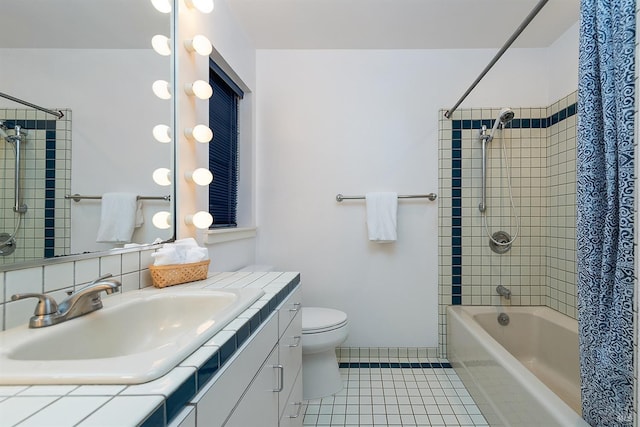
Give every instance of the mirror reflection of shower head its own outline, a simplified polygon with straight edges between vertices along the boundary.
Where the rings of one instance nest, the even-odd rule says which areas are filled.
[[[514,112],[511,108],[506,107],[502,108],[497,119],[494,121],[494,125],[491,131],[488,141],[489,142],[493,141],[494,133],[500,125],[502,129],[503,127],[513,119],[515,115]]]
[[[7,128],[1,120],[0,122],[0,137],[5,139],[9,136],[8,135],[6,132]]]

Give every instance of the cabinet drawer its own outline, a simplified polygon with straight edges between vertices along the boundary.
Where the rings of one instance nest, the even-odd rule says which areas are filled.
[[[304,404],[302,396],[303,389],[302,386],[302,371],[300,368],[292,388],[291,393],[286,401],[284,401],[282,413],[280,415],[280,427],[300,427],[303,425],[304,411]]]
[[[282,304],[278,310],[279,322],[279,336],[282,336],[284,332],[287,328],[291,321],[299,313],[302,306],[302,293],[299,285],[287,298]]]

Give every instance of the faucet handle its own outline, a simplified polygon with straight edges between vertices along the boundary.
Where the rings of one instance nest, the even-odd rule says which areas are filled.
[[[34,312],[34,316],[44,316],[53,314],[58,311],[58,306],[54,298],[50,296],[45,294],[31,293],[26,293],[22,294],[16,294],[12,295],[11,300],[14,301],[29,298],[36,298],[39,300]]]
[[[111,273],[107,273],[101,276],[100,276],[92,281],[90,284],[95,284],[102,281],[107,279],[113,277],[113,274]]]

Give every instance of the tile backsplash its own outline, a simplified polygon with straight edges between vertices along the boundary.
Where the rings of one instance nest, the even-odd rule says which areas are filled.
[[[158,246],[149,246],[142,250],[136,249],[118,251],[114,254],[78,256],[69,261],[60,258],[53,261],[45,261],[43,265],[14,269],[0,273],[0,319],[2,330],[8,329],[26,323],[33,314],[37,301],[31,298],[17,301],[11,301],[11,295],[19,293],[46,293],[52,295],[58,302],[67,297],[67,293],[78,289],[102,275],[109,274],[122,283],[121,293],[152,286],[151,276],[148,268],[153,262],[152,254]],[[103,298],[109,297],[104,293]]]

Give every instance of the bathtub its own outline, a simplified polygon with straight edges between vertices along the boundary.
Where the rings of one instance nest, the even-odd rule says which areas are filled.
[[[577,321],[546,307],[449,306],[447,310],[447,348],[448,358],[491,426],[589,426],[580,416],[580,389]],[[501,326],[496,319],[501,312],[508,314],[510,321],[507,326]]]

